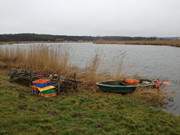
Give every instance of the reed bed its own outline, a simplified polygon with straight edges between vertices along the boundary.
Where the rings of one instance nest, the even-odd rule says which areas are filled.
[[[102,80],[107,79],[108,75],[102,73],[98,73],[98,69],[100,65],[101,61],[100,56],[97,54],[89,61],[88,62],[85,69],[81,69],[72,65],[70,61],[69,53],[66,51],[60,48],[57,50],[50,47],[41,45],[42,46],[32,46],[29,48],[24,50],[18,47],[15,50],[11,48],[0,48],[0,61],[7,64],[8,65],[8,69],[13,68],[22,68],[31,70],[36,71],[41,71],[57,73],[57,74],[65,76],[72,76],[75,72],[77,76],[77,77],[82,83],[88,87],[88,86],[95,87],[96,82]]]
[[[69,53],[63,48],[53,49],[51,47],[43,45],[40,45],[36,46],[30,46],[29,48],[23,49],[21,47],[9,48],[8,47],[4,48],[0,48],[0,61],[5,63],[8,65],[8,69],[13,68],[22,68],[29,69],[35,71],[41,71],[52,72],[63,75],[64,76],[68,76],[74,73],[77,73],[77,78],[87,83],[89,83],[89,85],[95,84],[95,82],[100,81],[106,79],[120,79],[122,78],[121,74],[122,70],[122,62],[119,63],[119,66],[117,63],[117,71],[114,71],[114,74],[101,73],[99,72],[98,71],[101,66],[102,61],[103,61],[102,57],[98,54],[97,54],[88,61],[87,62],[86,67],[83,69],[78,68],[71,64],[70,59]],[[125,53],[121,53],[119,54],[123,56],[118,56],[124,58]]]

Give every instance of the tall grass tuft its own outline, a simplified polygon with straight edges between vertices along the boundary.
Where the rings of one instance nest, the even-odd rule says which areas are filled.
[[[84,71],[84,72],[81,73],[81,79],[85,80],[85,83],[86,87],[93,88],[95,87],[96,83],[96,82],[101,81],[106,78],[105,74],[103,73],[99,73],[98,71],[101,64],[101,59],[99,55],[97,54],[89,61],[88,61],[87,65]]]
[[[169,102],[168,100],[170,97],[171,93],[167,91],[163,90],[155,89],[157,88],[151,89],[153,88],[145,89],[141,89],[143,88],[136,90],[133,94],[134,97],[137,98],[142,99],[142,100],[155,106],[163,106]]]
[[[47,46],[42,46],[36,47],[32,46],[28,49],[22,50],[20,48],[16,48],[15,50],[9,48],[1,49],[0,50],[0,61],[2,61],[7,64],[9,68],[13,68],[11,67],[18,68],[24,68],[33,70],[38,71],[51,71],[56,72],[62,74],[67,74],[69,71],[71,67],[71,65],[69,62],[69,54],[66,52],[60,53],[56,51],[51,49]]]

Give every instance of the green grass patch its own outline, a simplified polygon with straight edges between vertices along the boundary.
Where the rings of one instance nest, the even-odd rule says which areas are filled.
[[[25,87],[15,84],[8,82],[8,78],[0,75],[0,135],[54,135],[58,134],[67,135],[94,135],[92,134],[101,135],[161,135],[180,135],[180,119],[178,116],[174,116],[165,112],[161,111],[161,109],[152,107],[130,96],[124,96],[117,94],[110,94],[98,92],[82,91],[75,93],[69,93],[63,94],[57,97],[47,98],[35,96],[31,94],[30,88]]]
[[[13,42],[1,42],[0,40],[0,45],[13,44],[17,43],[12,41]]]

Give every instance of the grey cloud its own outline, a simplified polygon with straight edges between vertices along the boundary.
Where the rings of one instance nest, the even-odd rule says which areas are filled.
[[[26,32],[41,33],[55,34],[78,35],[115,35],[119,36],[123,35],[134,36],[180,36],[180,0],[0,0],[0,33],[22,33]]]

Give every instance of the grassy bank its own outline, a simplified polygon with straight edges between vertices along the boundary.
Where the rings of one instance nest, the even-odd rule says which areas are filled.
[[[0,135],[18,135],[22,134],[31,135],[43,134],[44,135],[54,134],[71,135],[90,135],[94,134],[111,135],[118,135],[120,134],[125,135],[129,134],[138,135],[161,135],[178,135],[180,132],[180,117],[174,116],[166,113],[157,108],[152,107],[148,104],[143,102],[142,100],[138,99],[133,96],[124,96],[117,94],[109,94],[105,93],[82,90],[76,93],[69,93],[63,94],[57,97],[51,98],[44,98],[31,95],[31,91],[29,88],[21,86],[8,82],[7,77],[0,75]]]
[[[139,45],[152,45],[165,46],[169,46],[180,47],[180,40],[136,40],[118,41],[102,40],[98,40],[94,42],[97,44],[124,44]]]
[[[139,90],[132,94],[124,96],[117,94],[109,94],[96,91],[96,82],[104,80],[113,79],[119,80],[124,78],[120,71],[122,70],[115,71],[115,75],[99,73],[98,71],[101,61],[100,57],[96,55],[89,61],[87,61],[87,66],[83,69],[74,66],[70,63],[69,54],[64,50],[53,50],[47,46],[41,45],[43,46],[33,46],[28,49],[30,50],[24,50],[20,48],[13,49],[9,48],[0,49],[0,56],[1,68],[6,66],[6,70],[12,68],[17,68],[30,69],[34,71],[39,71],[52,72],[67,77],[76,72],[77,77],[81,82],[78,88],[79,92],[73,93],[66,93],[54,98],[44,98],[31,95],[31,91],[30,88],[24,87],[14,84],[8,82],[6,75],[0,77],[0,134],[58,134],[79,134],[77,135],[86,134],[154,134],[178,134],[180,131],[179,127],[180,123],[180,118],[166,113],[156,106],[162,106],[167,97],[167,96],[164,92],[155,89],[145,90]]]

